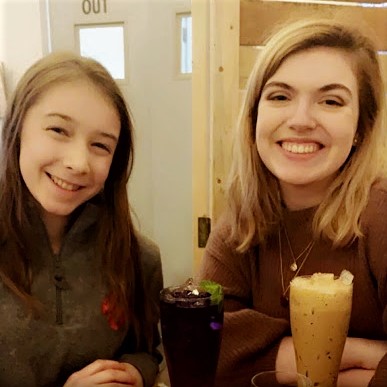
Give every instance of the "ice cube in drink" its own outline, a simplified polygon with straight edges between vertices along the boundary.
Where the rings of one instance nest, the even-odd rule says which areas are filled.
[[[314,382],[313,386],[326,387],[336,387],[341,359],[348,330],[351,312],[353,287],[352,283],[353,275],[347,271],[343,271],[342,275],[338,277],[328,273],[316,273],[311,276],[302,276],[292,279],[290,287],[290,320],[298,372],[307,376]]]
[[[223,295],[219,294],[215,297],[203,288],[191,284],[184,287],[172,287],[164,289],[161,293],[160,314],[162,338],[171,387],[213,387],[214,383],[220,348],[223,320]]]

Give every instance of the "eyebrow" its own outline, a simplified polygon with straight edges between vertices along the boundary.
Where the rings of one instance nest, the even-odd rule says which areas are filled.
[[[74,121],[71,117],[60,113],[52,112],[54,113],[47,113],[47,116],[50,117],[58,117],[66,121]]]
[[[118,143],[118,138],[114,135],[113,134],[102,131],[99,131],[98,134],[104,137],[108,138],[112,140],[116,143]]]
[[[336,83],[332,83],[334,84],[328,84],[318,89],[320,90],[318,91],[325,92],[333,90],[338,90],[336,89],[342,90],[346,92],[351,96],[352,96],[352,92],[349,88],[342,84]],[[294,88],[287,84],[283,82],[278,82],[274,81],[268,83],[264,86],[262,91],[266,90],[267,88],[274,87],[279,87],[288,90],[294,90]]]
[[[333,84],[329,84],[320,88],[321,92],[322,90],[323,92],[337,89],[342,90],[346,92],[351,96],[352,96],[352,93],[350,89],[344,85],[342,84],[335,83]]]
[[[48,112],[47,117],[58,117],[68,122],[74,122],[74,119],[67,115],[66,115],[59,113],[53,112],[55,113],[49,113]],[[118,138],[114,135],[110,133],[102,131],[97,131],[97,134],[110,139],[117,143],[118,143]]]
[[[289,90],[293,90],[293,88],[289,85],[283,82],[273,82],[275,81],[267,83],[266,83],[263,88],[262,91],[264,91],[268,88],[273,87],[278,87],[283,88]]]

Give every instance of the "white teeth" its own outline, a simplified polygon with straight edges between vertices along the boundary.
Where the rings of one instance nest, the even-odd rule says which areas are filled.
[[[304,154],[313,153],[319,150],[319,146],[318,145],[314,143],[304,144],[298,144],[290,142],[282,142],[281,147],[282,145],[282,148],[289,152],[299,154]]]
[[[81,187],[78,185],[76,185],[68,183],[59,178],[52,175],[50,175],[52,181],[57,185],[63,189],[70,191],[75,191],[79,189]]]

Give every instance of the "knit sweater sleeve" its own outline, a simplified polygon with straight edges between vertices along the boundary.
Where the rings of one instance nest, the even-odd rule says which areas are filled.
[[[385,180],[376,185],[371,192],[369,203],[363,218],[365,234],[366,252],[371,270],[377,286],[380,304],[383,309],[383,325],[385,334],[385,339],[387,339],[387,220],[387,181]],[[386,386],[387,374],[387,353],[379,363],[374,377],[369,386],[372,387],[382,387]]]
[[[135,352],[128,350],[131,346],[131,342],[133,342],[133,336],[129,333],[125,341],[126,345],[124,345],[118,356],[118,360],[129,363],[136,367],[142,375],[144,387],[149,387],[153,386],[159,369],[159,364],[162,360],[162,356],[158,350],[160,339],[158,328],[159,313],[158,309],[160,292],[163,286],[163,281],[160,254],[158,247],[150,240],[140,235],[139,241],[141,260],[142,264],[145,290],[147,291],[148,300],[154,307],[153,340],[152,351],[147,351],[144,347],[144,350]]]
[[[250,386],[251,377],[260,370],[274,370],[279,343],[289,327],[287,320],[272,317],[261,313],[253,308],[254,301],[252,294],[253,281],[257,258],[253,253],[239,254],[228,241],[229,229],[226,223],[222,222],[211,232],[206,248],[200,272],[200,278],[213,280],[221,284],[224,289],[224,304],[225,308],[224,325],[220,357],[218,367],[217,386]]]

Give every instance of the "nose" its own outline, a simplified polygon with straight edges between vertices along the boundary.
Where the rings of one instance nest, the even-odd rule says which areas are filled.
[[[66,154],[64,155],[63,162],[65,167],[73,172],[77,174],[87,174],[90,170],[90,166],[89,153],[87,147],[81,144],[72,143],[66,150]]]
[[[316,128],[317,124],[314,114],[313,107],[312,103],[305,99],[301,99],[295,103],[288,119],[288,124],[289,128],[296,130],[310,130]]]

